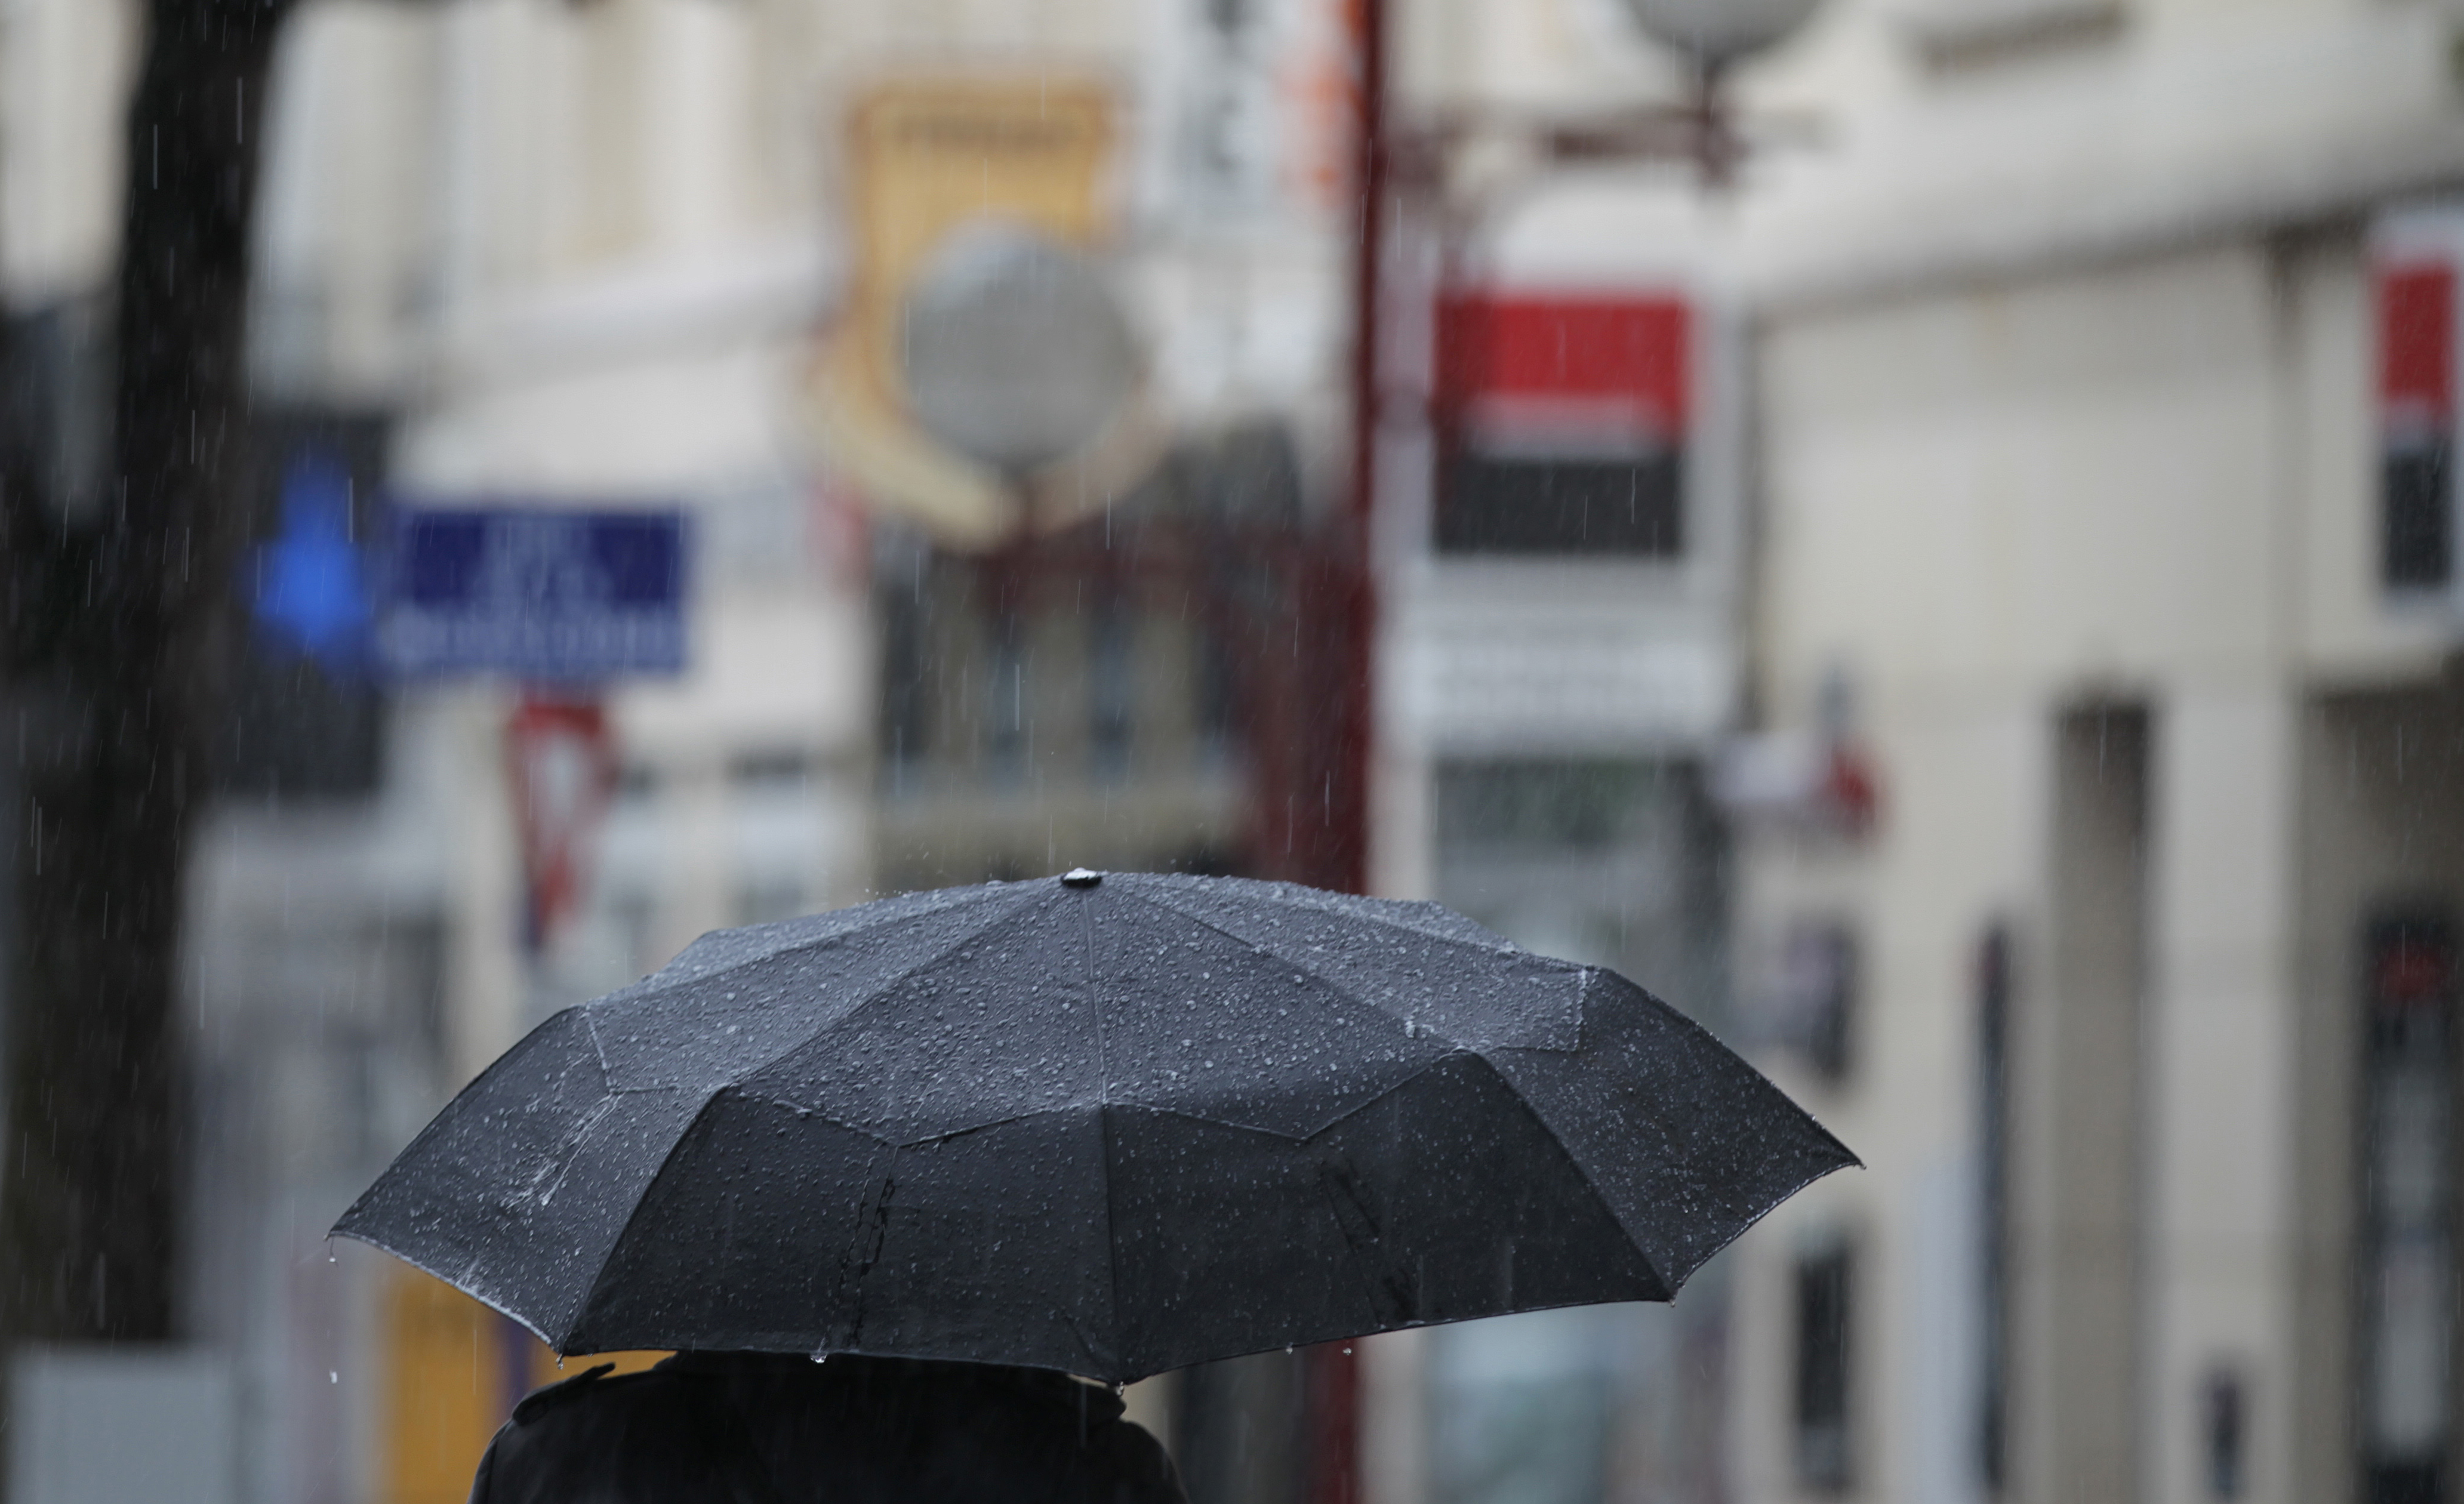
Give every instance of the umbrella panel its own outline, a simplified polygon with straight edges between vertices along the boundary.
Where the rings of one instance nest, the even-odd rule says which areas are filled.
[[[1579,1164],[1632,1239],[1674,1288],[1753,1221],[1804,1186],[1856,1158],[1752,1068],[1700,1026],[1613,971],[1599,970],[1585,1002],[1582,1051],[1499,1050],[1489,1057],[1505,1079]]]
[[[1123,1316],[1122,1378],[1270,1347],[1544,1306],[1667,1298],[1671,1291],[1624,1235],[1572,1160],[1484,1060],[1459,1054],[1309,1140],[1297,1142],[1166,1114],[1113,1111],[1114,1254]]]
[[[1669,1292],[1551,1135],[1483,1060],[1457,1055],[1308,1140],[1131,1106],[1099,1106],[1041,1114],[923,1144],[896,1147],[816,1115],[732,1091],[714,1100],[647,1194],[566,1345],[572,1351],[670,1346],[891,1353],[1024,1362],[1120,1381],[1203,1360],[1388,1327],[1585,1301],[1665,1298]]]

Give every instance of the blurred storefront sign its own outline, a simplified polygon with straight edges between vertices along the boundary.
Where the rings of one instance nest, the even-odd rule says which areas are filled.
[[[2455,357],[2457,346],[2457,270],[2464,261],[2464,205],[2444,205],[2390,212],[2375,229],[2373,243],[2381,468],[2380,578],[2391,599],[2441,603],[2464,612],[2464,579],[2455,560],[2460,503],[2453,455],[2458,418]]]
[[[1417,592],[1397,600],[1387,630],[1392,638],[1382,681],[1391,724],[1416,743],[1457,752],[1603,750],[1698,742],[1722,730],[1731,712],[1737,665],[1730,643],[1692,622],[1639,611],[1622,599],[1587,599],[1575,582],[1562,581],[1551,599],[1486,599],[1486,593],[1466,591],[1442,597]]]
[[[1734,465],[1722,463],[1731,415],[1706,379],[1718,333],[1681,275],[1613,287],[1494,285],[1432,290],[1426,436],[1430,481],[1425,553],[1388,581],[1382,699],[1394,736],[1442,755],[1662,751],[1709,745],[1727,729],[1735,710],[1740,655],[1729,604],[1735,585]]]
[[[851,109],[846,145],[854,254],[849,304],[817,372],[815,398],[827,456],[875,506],[917,523],[947,545],[980,550],[1008,539],[1028,517],[1045,525],[1069,520],[1068,498],[1110,493],[1102,479],[1128,479],[1154,446],[1138,442],[1135,410],[1115,414],[1134,357],[1091,258],[1110,227],[1107,174],[1114,147],[1113,95],[1103,84],[1039,72],[1010,77],[974,76],[883,83]],[[1041,373],[1056,389],[1018,396],[1031,411],[996,438],[1034,431],[1035,444],[959,445],[974,427],[919,421],[950,408],[945,349],[1010,343],[996,325],[1048,323],[1056,302],[1089,304],[1107,308],[1087,352]],[[986,279],[962,236],[985,246],[1031,247],[1045,274]],[[919,355],[937,373],[931,393],[917,392],[910,360]],[[955,338],[951,314],[973,310],[971,338]],[[974,372],[972,394],[1006,370]],[[1034,419],[1069,417],[1071,434]]]
[[[380,659],[393,672],[412,676],[495,672],[542,683],[584,683],[624,676],[678,674],[686,665],[685,597],[688,530],[682,512],[672,510],[582,511],[547,508],[475,509],[403,506],[396,508],[376,629]]]
[[[1437,425],[1441,456],[1435,541],[1440,552],[1678,557],[1683,547],[1684,435],[1691,389],[1691,313],[1683,299],[1663,294],[1543,294],[1485,292],[1447,294],[1438,308]]]

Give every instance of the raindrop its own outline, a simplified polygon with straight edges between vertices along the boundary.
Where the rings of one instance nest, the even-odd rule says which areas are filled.
[[[339,1384],[339,1370],[329,1370],[329,1384]]]

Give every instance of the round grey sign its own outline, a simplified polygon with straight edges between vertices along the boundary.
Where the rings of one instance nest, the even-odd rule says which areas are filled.
[[[987,223],[958,230],[935,251],[916,278],[903,310],[903,367],[908,395],[917,420],[933,437],[961,453],[1004,472],[1017,473],[1061,459],[1096,437],[1131,390],[1137,374],[1137,353],[1130,328],[1100,270],[1069,248],[1018,226]]]

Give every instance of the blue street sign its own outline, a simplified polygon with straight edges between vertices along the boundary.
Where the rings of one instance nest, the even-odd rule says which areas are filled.
[[[341,673],[364,666],[368,646],[370,605],[361,553],[351,534],[352,481],[344,463],[331,453],[310,448],[295,455],[284,472],[280,490],[281,532],[255,552],[253,612],[260,643],[285,657],[313,657],[330,672]]]
[[[583,511],[545,507],[479,509],[398,505],[394,508],[384,594],[378,620],[379,655],[391,670],[407,675],[490,672],[558,683],[680,672],[685,666],[686,522],[674,510]]]

